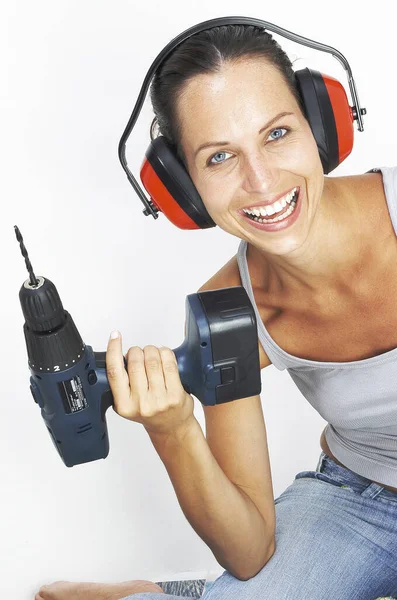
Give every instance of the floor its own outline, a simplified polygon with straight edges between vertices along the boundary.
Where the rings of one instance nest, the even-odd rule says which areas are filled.
[[[165,582],[155,582],[163,589],[166,594],[176,595],[193,598],[199,598],[202,596],[205,584],[205,578],[200,580],[171,581]]]

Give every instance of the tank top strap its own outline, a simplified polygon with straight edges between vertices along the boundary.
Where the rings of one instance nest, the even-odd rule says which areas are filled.
[[[384,190],[388,208],[394,230],[397,236],[397,167],[382,167],[378,168],[374,168],[366,172],[382,172]]]
[[[266,329],[264,325],[256,304],[251,283],[246,255],[247,243],[245,240],[241,240],[238,248],[237,257],[238,265],[242,284],[247,292],[253,306],[255,312],[257,323],[258,337],[261,344],[270,361],[278,370],[283,370],[289,367],[282,352],[272,339]]]

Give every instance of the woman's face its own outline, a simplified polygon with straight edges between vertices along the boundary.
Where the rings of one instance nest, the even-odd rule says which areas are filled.
[[[187,83],[178,101],[177,114],[181,127],[182,145],[189,173],[212,219],[224,230],[270,253],[282,255],[297,249],[306,241],[323,189],[324,175],[316,144],[308,124],[301,112],[298,104],[278,70],[264,59],[249,57],[234,63],[228,63],[217,73],[196,76]]]

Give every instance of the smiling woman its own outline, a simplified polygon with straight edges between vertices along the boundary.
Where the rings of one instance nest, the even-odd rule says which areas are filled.
[[[185,516],[225,570],[203,595],[210,600],[250,599],[315,600],[366,598],[397,595],[396,563],[397,549],[397,315],[394,304],[397,296],[397,167],[376,169],[369,173],[345,177],[325,177],[348,156],[353,146],[352,125],[362,113],[358,105],[350,107],[340,83],[311,70],[296,75],[286,54],[261,24],[231,23],[205,27],[180,42],[157,66],[151,86],[151,99],[161,135],[151,143],[142,177],[158,211],[167,205],[179,218],[172,221],[186,229],[218,226],[241,240],[237,253],[201,287],[200,291],[244,285],[256,312],[261,369],[271,365],[287,371],[304,396],[327,421],[316,470],[299,472],[292,484],[274,500],[265,422],[259,395],[205,408],[206,438],[197,422],[168,436],[151,435],[151,439],[168,472]],[[134,600],[177,599],[132,581],[128,598]],[[120,599],[120,590],[105,588],[103,596]],[[99,597],[96,589],[78,596],[86,599]],[[125,390],[127,412],[130,393]],[[287,456],[296,448],[286,447]]]
[[[200,289],[244,285],[256,310],[262,369],[272,363],[279,369],[286,369],[307,399],[329,423],[321,439],[322,452],[316,470],[298,474],[292,486],[275,501],[275,550],[259,572],[253,571],[246,586],[238,580],[229,563],[208,594],[208,598],[288,598],[373,597],[397,593],[393,556],[397,551],[397,408],[394,400],[397,320],[390,285],[397,292],[397,241],[390,215],[397,209],[397,168],[349,177],[324,177],[350,154],[353,144],[352,121],[365,110],[349,107],[344,93],[333,79],[319,74],[295,74],[286,53],[261,26],[235,24],[209,28],[185,40],[158,68],[152,82],[151,99],[161,135],[179,157],[214,224],[241,240],[238,253]],[[255,455],[255,448],[242,444],[247,410],[255,414],[254,405],[236,407],[205,407],[208,443],[215,457],[230,480],[243,486],[271,529],[270,488],[253,473],[271,474],[258,461],[246,466],[240,452]],[[375,525],[385,501],[389,507],[386,530]],[[383,554],[371,558],[373,544],[385,549]],[[329,98],[334,92],[337,97],[330,107]],[[304,578],[310,566],[311,579]],[[308,94],[314,88],[316,99]],[[228,454],[235,456],[231,466]],[[381,300],[382,316],[377,309]],[[227,512],[232,519],[232,505]]]

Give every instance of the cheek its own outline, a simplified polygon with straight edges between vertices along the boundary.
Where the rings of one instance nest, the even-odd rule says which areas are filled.
[[[323,170],[317,146],[314,140],[312,142],[309,138],[304,144],[299,144],[288,156],[285,156],[283,163],[286,170],[299,176],[310,180],[323,175]]]
[[[305,136],[302,151],[302,159],[305,163],[309,172],[317,171],[320,166],[322,172],[322,167],[318,149],[317,144],[308,124],[307,126],[307,132]]]
[[[225,209],[229,206],[234,194],[234,188],[232,184],[232,181],[226,182],[211,176],[206,177],[200,176],[196,173],[190,173],[191,178],[209,214],[215,221],[219,221],[219,215],[225,212]]]

